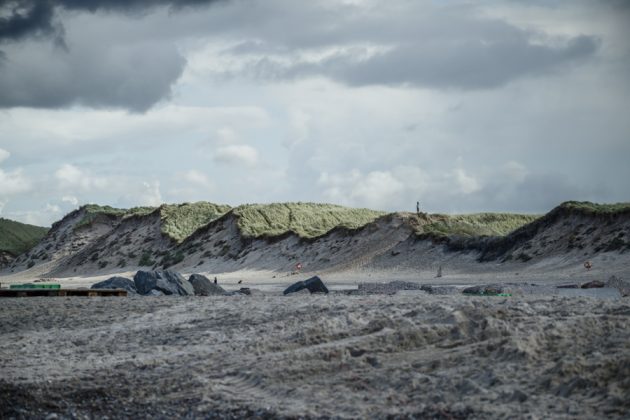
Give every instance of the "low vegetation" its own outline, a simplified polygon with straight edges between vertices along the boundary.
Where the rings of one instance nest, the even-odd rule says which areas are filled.
[[[147,251],[145,251],[141,256],[139,261],[138,264],[140,266],[151,266],[155,264],[155,260],[153,260],[151,253]]]
[[[433,222],[418,227],[417,234],[427,234],[439,236],[448,236],[455,235],[468,237],[477,236],[504,236],[517,229],[541,217],[537,215],[530,215],[503,213],[477,213],[479,214],[459,215],[432,215]]]
[[[238,224],[241,233],[247,237],[276,236],[291,232],[305,238],[310,238],[322,235],[336,227],[358,228],[367,224],[387,213],[365,209],[357,209],[327,204],[305,203],[283,203],[279,204],[250,204],[240,206],[234,209],[234,214],[239,217]]]
[[[178,242],[181,242],[201,227],[222,216],[230,210],[230,206],[225,205],[221,205],[205,202],[197,202],[195,203],[186,203],[179,205],[164,205],[160,208],[161,214],[161,228],[163,233]]]
[[[35,226],[0,218],[0,252],[6,252],[14,256],[17,256],[28,251],[40,241],[48,232],[47,228]]]
[[[120,217],[124,218],[139,215],[145,215],[155,211],[155,207],[136,207],[129,209],[121,209],[108,206],[103,206],[91,204],[83,206],[84,212],[83,218],[75,225],[75,229],[91,225],[96,220],[98,216],[103,216]]]
[[[626,212],[630,212],[630,203],[599,204],[597,203],[587,202],[569,201],[564,203],[559,207],[573,210],[577,210],[584,213],[593,214],[612,214]]]
[[[226,205],[220,205],[204,202],[169,205],[171,204],[165,204],[160,207],[161,229],[162,233],[178,242],[182,241],[196,230],[226,213],[231,208]],[[105,216],[116,217],[124,219],[130,217],[148,215],[157,209],[153,207],[137,207],[129,209],[121,209],[108,206],[102,206],[90,204],[83,207],[84,211],[83,218],[75,225],[75,229],[91,225],[100,217]]]

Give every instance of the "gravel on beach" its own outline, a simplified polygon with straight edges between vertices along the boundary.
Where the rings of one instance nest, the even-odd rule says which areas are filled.
[[[625,418],[630,410],[630,305],[629,299],[595,299],[583,297],[529,296],[501,297],[399,293],[391,295],[294,295],[260,294],[248,296],[87,298],[77,297],[3,299],[0,308],[0,418],[128,417],[241,418],[317,417],[406,418]]]

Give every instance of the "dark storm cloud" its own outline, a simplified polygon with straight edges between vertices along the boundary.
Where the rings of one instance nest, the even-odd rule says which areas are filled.
[[[52,20],[54,13],[53,7],[46,1],[14,1],[4,0],[0,2],[0,11],[4,12],[6,16],[0,17],[0,41],[7,40],[16,40],[35,33],[46,32],[52,32],[53,28]]]
[[[223,0],[0,0],[0,42],[5,45],[0,53],[0,108],[23,107],[46,108],[58,108],[78,104],[97,108],[106,107],[116,107],[143,112],[159,101],[170,96],[172,85],[182,74],[186,61],[172,43],[152,40],[133,40],[115,39],[116,21],[107,36],[93,36],[88,33],[74,34],[72,39],[68,39],[63,24],[56,16],[63,10],[90,13],[106,12],[126,14],[146,11],[159,7],[168,7],[173,10],[191,6],[207,5]],[[40,42],[49,38],[54,42]]]
[[[4,12],[4,16],[0,18],[0,41],[21,39],[27,36],[49,34],[54,32],[60,28],[54,22],[55,10],[62,8],[68,10],[82,11],[94,13],[100,10],[106,11],[129,12],[148,9],[160,6],[167,6],[175,9],[190,6],[211,4],[221,0],[0,0],[0,12]]]
[[[18,106],[38,108],[58,108],[78,104],[96,108],[109,107],[121,107],[138,112],[143,112],[162,99],[170,95],[172,83],[180,76],[185,65],[185,60],[172,45],[161,45],[157,43],[142,43],[123,46],[118,45],[111,48],[92,49],[88,46],[74,45],[70,52],[49,53],[47,48],[35,44],[27,51],[15,51],[11,60],[5,60],[3,71],[0,71],[0,106],[5,108]],[[43,57],[47,60],[46,66],[37,65]]]

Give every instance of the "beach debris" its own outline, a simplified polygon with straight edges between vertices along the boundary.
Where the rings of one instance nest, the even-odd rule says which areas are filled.
[[[593,266],[592,262],[591,261],[588,261],[584,262],[584,267],[585,267],[587,271],[591,271],[590,270]]]
[[[192,274],[188,280],[193,287],[195,295],[204,296],[217,295],[221,295],[225,293],[225,290],[216,283],[216,276],[214,283],[210,281],[207,277],[200,274]]]
[[[556,286],[556,288],[567,289],[575,289],[579,288],[579,285],[574,283],[572,284],[564,284]]]
[[[42,284],[27,283],[23,284],[14,284],[9,286],[10,289],[60,289],[62,285],[58,284]]]
[[[394,281],[387,283],[360,283],[358,286],[358,290],[359,294],[393,294],[399,291],[412,290],[422,290],[422,285],[415,283],[403,281]]]
[[[585,289],[597,288],[601,288],[605,287],[605,283],[602,281],[597,280],[593,280],[593,281],[588,282],[581,285],[580,288]]]
[[[458,289],[453,286],[440,286],[426,285],[421,286],[421,290],[427,293],[434,295],[450,295],[458,293]]]
[[[127,291],[130,293],[136,294],[137,290],[135,285],[133,281],[127,278],[119,276],[115,276],[106,280],[96,283],[91,286],[91,289],[122,289]]]
[[[615,288],[618,290],[622,297],[630,296],[630,282],[620,279],[613,275],[608,279],[606,283],[606,287]]]
[[[284,290],[283,294],[285,295],[296,292],[307,288],[310,293],[329,293],[328,289],[323,282],[318,276],[315,276],[306,280],[297,282],[293,284]]]
[[[481,285],[468,287],[463,289],[462,293],[468,295],[491,296],[511,296],[511,293],[505,288],[501,285],[497,284],[492,284],[488,285]]]
[[[194,295],[194,289],[191,283],[180,274],[170,270],[158,270],[154,271],[138,271],[134,277],[134,283],[139,294],[146,295],[152,290],[158,290],[166,295]]]

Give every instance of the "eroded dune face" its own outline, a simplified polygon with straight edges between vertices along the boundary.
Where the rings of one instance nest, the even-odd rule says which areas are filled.
[[[430,296],[421,294],[350,296],[332,294],[327,296],[281,296],[271,295],[195,298],[106,298],[8,299],[2,302],[0,354],[12,356],[2,360],[0,387],[2,417],[14,415],[22,408],[30,415],[53,413],[131,416],[200,416],[219,413],[229,418],[249,415],[383,417],[390,414],[451,418],[512,416],[605,418],[622,418],[630,409],[627,397],[630,391],[630,306],[627,300],[600,300],[580,298]]]

